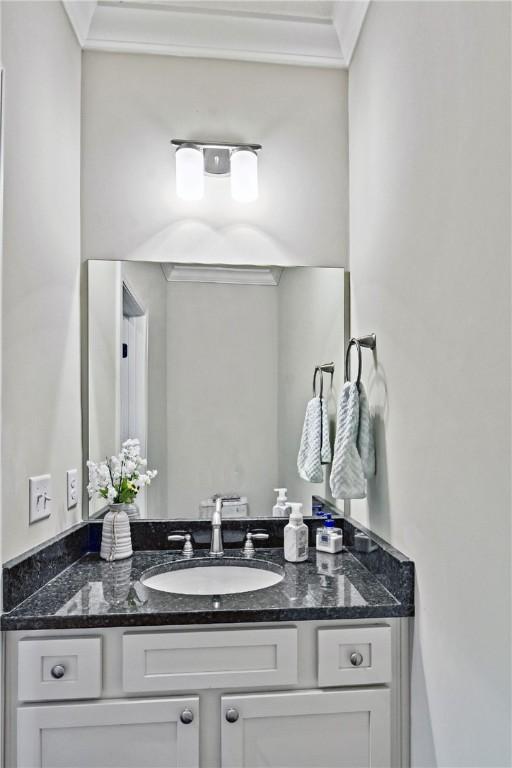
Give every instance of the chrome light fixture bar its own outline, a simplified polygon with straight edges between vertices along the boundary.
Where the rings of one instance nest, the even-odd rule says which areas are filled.
[[[186,200],[200,200],[204,193],[204,174],[211,176],[231,176],[231,187],[232,197],[239,202],[252,202],[258,198],[257,152],[263,147],[259,144],[241,144],[210,142],[191,140],[173,139],[170,143],[176,147],[176,190],[179,197]]]

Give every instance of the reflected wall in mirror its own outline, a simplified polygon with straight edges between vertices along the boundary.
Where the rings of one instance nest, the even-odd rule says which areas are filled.
[[[332,442],[337,397],[344,380],[344,269],[298,267],[276,268],[157,264],[148,262],[92,261],[88,263],[88,443],[84,454],[95,462],[117,453],[124,439],[138,438],[149,467],[158,469],[158,477],[136,499],[143,518],[198,518],[211,516],[211,498],[217,493],[239,495],[239,502],[225,505],[224,517],[271,516],[276,497],[273,488],[288,487],[288,500],[303,502],[305,514],[311,514],[311,495],[329,498],[329,465],[324,467],[324,482],[312,483],[299,478],[297,460],[307,402],[312,396],[314,366],[333,361],[335,368],[332,388],[330,375],[324,375],[324,392],[328,409]],[[89,502],[89,515],[99,514],[105,507],[105,500]]]

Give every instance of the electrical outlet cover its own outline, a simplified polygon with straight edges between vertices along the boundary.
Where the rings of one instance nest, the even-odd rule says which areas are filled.
[[[77,506],[78,502],[78,473],[77,469],[72,469],[67,471],[67,510],[71,509]]]
[[[52,504],[51,493],[51,475],[48,474],[29,478],[29,525],[41,520],[47,518],[51,515]]]

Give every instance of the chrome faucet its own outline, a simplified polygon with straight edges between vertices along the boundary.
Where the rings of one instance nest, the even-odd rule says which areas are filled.
[[[222,511],[223,503],[221,498],[217,498],[215,511],[212,515],[212,528],[211,535],[210,556],[220,557],[224,556],[222,530]]]

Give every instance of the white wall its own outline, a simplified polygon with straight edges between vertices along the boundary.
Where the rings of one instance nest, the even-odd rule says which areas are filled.
[[[510,254],[510,5],[506,3],[372,3],[349,74],[352,332],[377,332],[377,352],[373,366],[369,353],[364,353],[368,385],[377,416],[378,474],[369,491],[368,504],[353,503],[353,513],[409,555],[417,566],[416,614],[412,674],[412,762],[414,766],[510,766],[510,760]]]
[[[60,2],[3,2],[3,58],[6,75],[5,115],[5,178],[3,300],[3,430],[2,439],[3,461],[3,558],[9,558],[37,544],[81,518],[80,505],[70,512],[66,511],[66,469],[81,467],[79,284],[80,258],[80,121],[81,52]],[[28,526],[28,476],[50,472],[53,480],[53,515],[47,520]]]
[[[303,502],[304,512],[311,511],[311,496],[315,494],[332,500],[329,487],[330,465],[324,467],[324,483],[313,484],[302,480],[297,472],[297,457],[307,402],[312,396],[312,381],[315,365],[333,361],[336,365],[332,390],[330,374],[324,374],[324,395],[328,405],[331,427],[331,442],[332,446],[337,400],[344,381],[344,329],[345,323],[344,288],[345,270],[335,268],[325,269],[294,268],[283,270],[279,286],[279,313],[278,436],[279,474],[278,485],[288,485],[288,500]],[[316,391],[320,393],[319,377]],[[343,509],[343,501],[338,504]]]
[[[167,322],[168,352],[168,467],[169,508],[174,517],[197,517],[200,501],[217,492],[235,491],[248,496],[251,516],[271,514],[277,477],[277,294],[277,287],[191,283],[169,283]]]
[[[345,266],[347,257],[348,180],[347,153],[346,72],[340,71],[229,61],[87,52],[84,56],[83,123],[83,258],[132,259],[202,262]],[[181,201],[175,195],[175,161],[171,138],[198,138],[209,140],[263,143],[260,159],[260,198],[248,206],[231,201],[228,179],[206,179],[205,199],[195,203]]]

